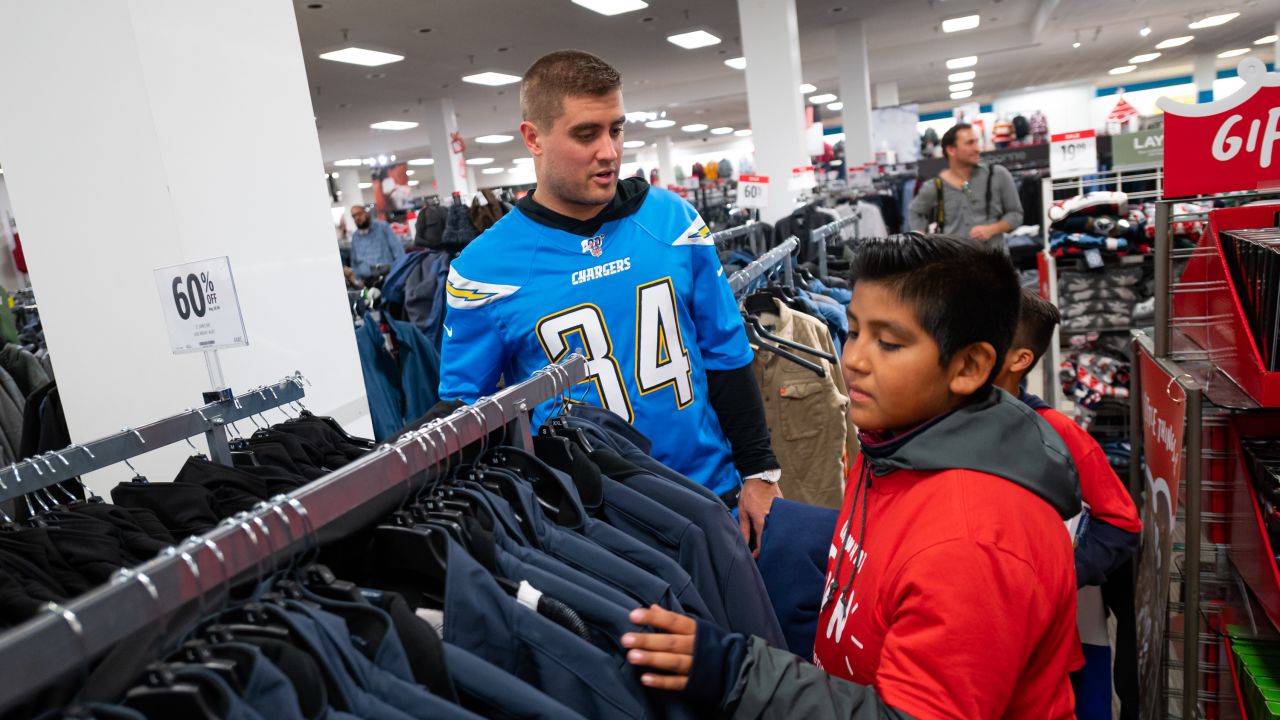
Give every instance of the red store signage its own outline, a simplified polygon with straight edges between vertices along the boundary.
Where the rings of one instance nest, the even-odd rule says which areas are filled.
[[[1157,103],[1165,115],[1164,197],[1176,197],[1280,187],[1280,73],[1267,73],[1264,63],[1256,58],[1245,58],[1238,67],[1238,74],[1246,84],[1229,97],[1211,103],[1188,105],[1163,97]]]

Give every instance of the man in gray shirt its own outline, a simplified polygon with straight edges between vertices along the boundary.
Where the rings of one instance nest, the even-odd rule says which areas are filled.
[[[980,143],[970,124],[958,123],[944,134],[941,144],[949,166],[935,180],[925,181],[909,207],[909,226],[912,231],[928,231],[931,224],[937,224],[937,231],[978,241],[1005,246],[1005,234],[1022,224],[1023,211],[1011,173],[1002,166],[980,166]],[[942,202],[939,206],[939,186],[941,186]]]

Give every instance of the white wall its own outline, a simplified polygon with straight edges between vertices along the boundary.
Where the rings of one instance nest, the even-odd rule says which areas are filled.
[[[1095,90],[1092,84],[1082,84],[1053,87],[1000,95],[993,101],[993,112],[998,116],[1007,114],[1010,118],[1018,113],[1028,116],[1037,109],[1045,114],[1051,134],[1092,128],[1090,109]]]
[[[191,0],[97,0],[68,9],[61,2],[7,3],[0,7],[0,67],[29,67],[39,57],[39,71],[8,73],[5,94],[22,100],[22,112],[0,112],[0,152],[58,378],[72,439],[85,441],[197,405],[209,382],[200,355],[172,356],[153,275],[153,268],[218,255],[230,256],[251,345],[221,352],[226,381],[240,392],[300,370],[312,381],[306,402],[313,410],[333,414],[355,431],[369,434],[368,410],[327,202],[316,186],[323,172],[296,22],[289,0],[234,0],[202,4]],[[103,168],[113,179],[69,206],[60,188],[66,167]],[[181,444],[143,457],[135,465],[154,479],[170,479],[190,450]],[[100,493],[130,475],[126,469],[106,469],[88,479]],[[74,52],[49,52],[49,48],[74,48]]]

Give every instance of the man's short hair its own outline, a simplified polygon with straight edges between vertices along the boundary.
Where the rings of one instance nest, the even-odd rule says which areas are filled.
[[[547,130],[562,113],[566,96],[603,96],[622,87],[621,74],[613,67],[595,55],[580,50],[559,50],[543,56],[533,63],[524,74],[520,89],[522,119]]]
[[[945,366],[962,348],[977,342],[987,342],[995,349],[997,360],[988,379],[989,384],[998,372],[1013,339],[1018,316],[1019,286],[1016,270],[1002,249],[978,245],[954,235],[912,233],[864,240],[858,247],[850,269],[851,285],[864,280],[882,283],[901,300],[914,306],[917,321],[938,345],[940,362]]]
[[[972,130],[972,125],[968,123],[957,123],[945,132],[941,139],[940,143],[943,150],[943,158],[949,158],[946,152],[947,148],[955,148],[957,144],[959,131],[968,129]]]
[[[1058,308],[1035,291],[1023,287],[1020,296],[1018,326],[1010,349],[1024,348],[1029,349],[1034,354],[1034,360],[1028,370],[1034,367],[1048,350],[1053,338],[1054,329],[1060,323],[1060,314]]]

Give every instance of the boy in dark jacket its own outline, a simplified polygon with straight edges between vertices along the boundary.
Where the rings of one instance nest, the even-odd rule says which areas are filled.
[[[862,451],[851,473],[829,556],[813,663],[768,645],[655,607],[634,611],[631,620],[666,632],[623,636],[631,663],[664,672],[644,672],[642,682],[651,687],[679,690],[721,715],[745,718],[1071,718],[1074,702],[1067,672],[1078,664],[1071,540],[1062,522],[1080,512],[1079,488],[1065,445],[1051,427],[1023,403],[992,386],[1015,332],[1019,292],[1016,274],[1002,251],[979,248],[957,237],[913,234],[863,242],[852,266],[853,298],[848,307],[850,331],[841,362],[851,401],[850,417],[861,430]]]
[[[1018,329],[996,384],[1031,407],[1058,432],[1069,450],[1079,478],[1082,500],[1087,511],[1074,553],[1078,592],[1077,621],[1087,668],[1071,676],[1077,699],[1077,717],[1111,717],[1111,653],[1107,619],[1100,585],[1114,572],[1134,556],[1139,548],[1141,526],[1136,507],[1127,488],[1111,467],[1103,450],[1096,440],[1070,418],[1054,409],[1038,397],[1020,390],[1022,381],[1048,349],[1060,319],[1058,309],[1034,291],[1022,289]]]

